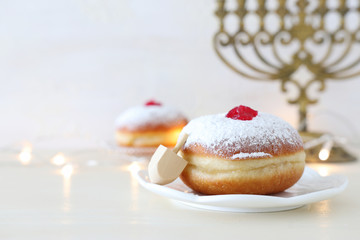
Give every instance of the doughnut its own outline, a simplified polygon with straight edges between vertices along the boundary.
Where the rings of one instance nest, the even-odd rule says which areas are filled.
[[[136,106],[128,109],[118,116],[115,122],[116,128],[116,136],[115,134],[116,141],[119,146],[130,147],[156,147],[162,144],[162,145],[171,147],[175,145],[178,137],[182,129],[188,122],[186,118],[176,109],[172,107],[162,105],[161,103],[154,101],[149,101],[141,106]]]
[[[302,140],[297,131],[289,124],[283,120],[270,114],[256,111],[248,107],[241,105],[232,109],[229,113],[204,116],[192,120],[184,127],[183,132],[187,133],[189,137],[179,153],[189,163],[179,177],[189,187],[195,191],[204,194],[272,194],[284,191],[296,183],[302,175],[305,165],[305,155]]]

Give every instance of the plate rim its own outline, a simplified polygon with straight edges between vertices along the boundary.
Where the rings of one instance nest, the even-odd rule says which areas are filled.
[[[139,183],[143,187],[152,192],[164,197],[181,202],[188,205],[195,205],[199,208],[211,209],[205,206],[214,206],[222,208],[230,208],[223,206],[224,203],[235,202],[241,204],[246,202],[243,207],[236,206],[230,211],[239,212],[254,212],[254,209],[261,208],[265,210],[259,212],[269,212],[264,209],[282,208],[286,208],[294,206],[300,207],[304,205],[329,199],[345,190],[348,184],[348,179],[346,176],[338,174],[326,176],[325,177],[318,175],[322,178],[331,177],[339,177],[342,183],[335,187],[308,193],[302,195],[296,196],[285,197],[269,195],[238,194],[206,195],[197,195],[192,193],[188,193],[169,187],[166,185],[157,185],[146,180],[142,175],[147,176],[147,169],[139,169],[134,175]],[[306,168],[318,174],[316,170],[306,166]],[[236,211],[236,209],[242,209],[242,211]],[[247,202],[251,202],[250,206]]]

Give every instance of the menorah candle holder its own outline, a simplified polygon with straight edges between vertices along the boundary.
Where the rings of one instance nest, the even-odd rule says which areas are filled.
[[[359,67],[360,61],[360,1],[337,0],[332,1],[324,0],[230,0],[217,0],[217,8],[215,12],[220,24],[219,29],[214,37],[214,47],[217,54],[226,65],[237,73],[246,78],[254,80],[280,81],[281,91],[285,93],[290,92],[290,88],[296,89],[297,93],[288,98],[288,103],[298,105],[299,111],[299,131],[306,143],[322,136],[322,133],[313,133],[308,131],[308,123],[307,114],[309,106],[317,103],[318,99],[310,95],[310,91],[324,92],[327,80],[343,80],[353,78],[360,75]],[[346,152],[342,147],[335,143],[330,150],[330,154],[327,159],[330,162],[355,160],[355,158]],[[318,161],[320,152],[317,146],[307,150],[307,161]],[[297,79],[296,74],[301,68],[306,70],[310,77],[306,79]],[[232,24],[228,23],[229,18],[237,21]]]

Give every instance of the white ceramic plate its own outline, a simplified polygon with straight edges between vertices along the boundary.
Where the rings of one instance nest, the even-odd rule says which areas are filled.
[[[145,188],[150,191],[160,195],[180,202],[184,204],[203,209],[236,212],[270,212],[294,209],[312,203],[328,199],[340,193],[346,188],[348,181],[346,177],[341,175],[335,175],[323,177],[319,175],[316,171],[308,167],[306,167],[303,175],[299,181],[293,186],[285,191],[277,194],[269,195],[256,195],[240,194],[218,195],[205,195],[195,192],[189,188],[178,179],[172,183],[163,186],[151,183],[149,181],[148,175],[146,170],[140,170],[136,175],[138,182]]]

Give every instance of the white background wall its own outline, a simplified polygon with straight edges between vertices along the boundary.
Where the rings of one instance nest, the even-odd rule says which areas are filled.
[[[212,38],[218,26],[214,16],[215,0],[101,0],[65,0],[59,1],[37,0],[3,0],[0,9],[0,147],[24,140],[31,141],[46,138],[74,138],[100,140],[113,139],[113,123],[117,115],[128,107],[144,103],[148,99],[153,98],[181,109],[191,118],[206,114],[224,112],[236,105],[243,104],[280,116],[295,126],[297,125],[297,110],[295,106],[288,105],[278,83],[255,82],[241,78],[226,67],[215,54],[212,47]],[[319,105],[310,108],[311,118],[310,127],[314,130],[324,130],[348,137],[351,143],[355,143],[359,140],[360,104],[360,78],[354,80],[328,83],[326,92],[321,95]]]

